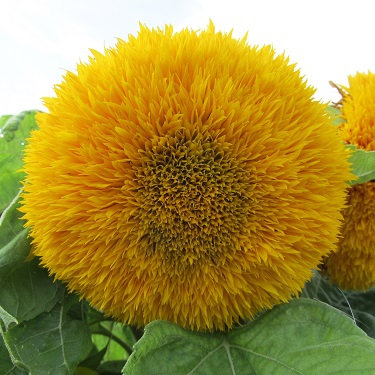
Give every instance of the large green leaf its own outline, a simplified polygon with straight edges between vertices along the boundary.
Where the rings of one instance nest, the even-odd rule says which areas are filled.
[[[20,219],[22,215],[18,210],[20,204],[17,196],[3,213],[0,220],[0,322],[2,321],[6,328],[13,324],[17,324],[25,320],[31,319],[40,314],[53,308],[54,305],[62,299],[64,292],[64,288],[61,283],[54,283],[46,270],[39,267],[37,258],[25,263],[25,259],[28,255],[31,247],[28,235],[28,230],[23,227],[25,221]]]
[[[35,115],[36,111],[24,111],[17,115],[13,116],[4,116],[0,117],[0,204],[0,213],[7,207],[17,193],[21,186],[21,182],[24,177],[24,173],[19,171],[23,164],[22,160],[24,147],[27,142],[26,140],[30,135],[31,130],[36,129]]]
[[[151,322],[146,328],[144,336],[135,346],[135,350],[124,367],[123,375],[150,375],[154,374],[173,375],[204,375],[209,374],[232,375],[267,375],[271,374],[284,375],[296,374],[311,375],[315,374],[366,375],[375,374],[375,340],[370,338],[354,324],[353,320],[327,304],[308,299],[296,299],[287,304],[283,304],[265,313],[251,323],[226,333],[205,334],[185,330],[174,324],[162,321]]]
[[[28,262],[21,262],[15,265],[8,265],[0,268],[0,287],[1,291],[0,296],[0,317],[7,329],[12,322],[19,323],[31,319],[46,311],[51,310],[63,297],[65,289],[63,285],[59,282],[53,282],[53,278],[49,276],[47,270],[39,267],[39,259],[35,258]]]
[[[28,229],[24,228],[25,220],[21,219],[22,215],[18,209],[20,206],[19,198],[18,194],[0,217],[0,268],[10,264],[15,264],[25,259],[29,253],[31,248],[30,238],[28,236]]]
[[[21,369],[14,365],[8,352],[1,334],[0,335],[0,374],[5,375],[28,375],[28,374],[25,370]]]
[[[76,366],[89,355],[92,347],[91,334],[87,324],[82,321],[72,319],[67,313],[68,305],[64,303],[56,305],[50,312],[44,313],[29,321],[11,328],[3,335],[4,339],[14,363],[19,367],[27,370],[30,375],[67,375],[74,374]]]

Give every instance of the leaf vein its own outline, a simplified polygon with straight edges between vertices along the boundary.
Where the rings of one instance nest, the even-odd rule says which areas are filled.
[[[193,372],[199,368],[207,359],[215,353],[222,347],[224,346],[222,342],[220,345],[219,345],[213,350],[207,353],[208,354],[199,361],[199,363],[186,375],[193,375]]]
[[[60,335],[62,351],[62,354],[64,363],[63,363],[66,368],[68,368],[67,369],[69,373],[69,367],[66,358],[64,344],[63,340],[62,325],[63,315],[64,305],[62,304],[61,306],[59,319],[59,323],[58,327]]]
[[[250,349],[245,348],[237,345],[228,345],[232,348],[247,352],[254,355],[268,360],[277,363],[286,368],[293,371],[294,372],[301,375],[305,375],[296,369],[280,361],[275,358],[270,357],[254,351]]]

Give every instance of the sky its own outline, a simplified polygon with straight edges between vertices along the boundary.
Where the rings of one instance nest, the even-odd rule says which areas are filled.
[[[295,63],[309,84],[316,88],[315,99],[325,102],[340,100],[339,94],[329,85],[329,81],[346,85],[348,76],[360,72],[375,71],[375,26],[374,19],[375,1],[370,0],[208,0],[53,0],[0,0],[0,115],[18,113],[24,110],[34,109],[45,110],[42,98],[54,96],[53,86],[61,82],[66,70],[75,71],[77,63],[87,61],[91,48],[103,52],[105,47],[114,47],[118,38],[126,40],[129,34],[137,35],[140,22],[149,27],[161,27],[171,23],[176,31],[186,27],[196,30],[205,28],[211,18],[218,30],[228,32],[232,29],[234,37],[241,38],[248,32],[248,44],[255,45],[271,44],[279,54],[284,52]]]

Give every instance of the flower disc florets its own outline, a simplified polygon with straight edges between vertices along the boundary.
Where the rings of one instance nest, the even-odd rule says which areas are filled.
[[[350,177],[347,155],[325,111],[325,106],[311,98],[315,90],[305,85],[299,74],[284,56],[276,56],[271,47],[256,48],[227,34],[219,33],[211,23],[207,30],[173,32],[172,28],[150,30],[142,26],[138,35],[101,54],[95,51],[88,64],[78,64],[77,74],[67,73],[64,82],[56,87],[56,97],[44,100],[50,112],[38,115],[39,128],[30,139],[25,158],[26,181],[23,207],[36,247],[35,253],[57,278],[66,281],[70,289],[78,291],[95,306],[125,322],[143,325],[155,319],[170,320],[188,328],[200,330],[226,329],[242,319],[287,300],[298,293],[324,256],[334,249],[344,203],[346,182]]]

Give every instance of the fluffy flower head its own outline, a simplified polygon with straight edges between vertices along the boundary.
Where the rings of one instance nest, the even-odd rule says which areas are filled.
[[[349,84],[349,88],[344,88],[344,94],[342,108],[342,113],[346,121],[340,127],[342,134],[342,139],[346,142],[360,148],[367,150],[375,150],[375,74],[369,72],[367,73],[357,73],[356,75],[348,77]]]
[[[202,330],[225,329],[244,318],[289,299],[299,292],[323,256],[334,249],[344,203],[346,182],[350,177],[346,152],[324,111],[326,106],[311,99],[314,92],[284,56],[276,56],[271,47],[256,48],[214,29],[211,23],[207,29],[197,32],[186,29],[175,33],[170,25],[153,31],[141,25],[140,32],[102,54],[95,51],[87,64],[78,64],[76,73],[67,73],[62,83],[56,87],[56,97],[44,100],[50,112],[38,115],[39,128],[30,139],[25,158],[26,181],[23,207],[36,247],[35,253],[57,278],[66,281],[70,289],[78,291],[94,305],[124,322],[143,325],[155,319],[165,319],[192,329]]]
[[[343,212],[344,220],[337,252],[330,255],[326,263],[328,273],[333,281],[337,283],[342,289],[367,290],[375,285],[375,181],[370,181],[363,184],[358,184],[348,189],[348,205]],[[375,151],[375,74],[369,73],[358,73],[354,76],[349,76],[349,88],[343,87],[342,113],[345,120],[340,126],[342,139],[347,143],[368,151]]]
[[[344,219],[344,224],[342,228],[338,252],[331,254],[327,261],[327,270],[330,278],[338,284],[342,288],[348,290],[352,289],[357,290],[367,290],[375,285],[375,182],[369,182],[362,184],[357,184],[350,188],[348,192],[348,206],[343,213]]]

